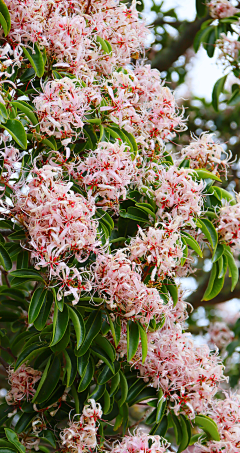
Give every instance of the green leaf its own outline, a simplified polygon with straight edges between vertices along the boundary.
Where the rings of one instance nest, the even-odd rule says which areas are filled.
[[[126,218],[137,221],[137,222],[148,223],[149,223],[149,218],[148,214],[143,211],[140,208],[132,207],[133,206],[129,207],[127,211],[122,209],[121,211],[120,209],[120,217]]]
[[[40,281],[44,281],[44,280],[38,271],[27,269],[22,269],[20,270],[16,270],[11,272],[11,276],[23,279],[29,280]]]
[[[108,320],[110,325],[110,327],[115,344],[116,348],[118,345],[120,340],[121,330],[121,321],[119,317],[118,316],[113,324],[113,322],[111,317],[109,313],[106,315],[108,316]]]
[[[41,78],[43,76],[45,67],[44,66],[44,62],[42,54],[39,48],[37,43],[34,44],[34,49],[28,48],[30,47],[27,48],[23,46],[22,49],[25,55],[28,59],[33,67],[37,75],[37,76]]]
[[[72,386],[76,376],[78,367],[77,364],[77,359],[74,353],[71,349],[66,349],[64,352],[65,359],[66,359],[67,379],[67,387],[68,387]]]
[[[0,22],[3,28],[5,36],[7,36],[11,28],[11,18],[7,7],[4,1],[2,0],[0,0]]]
[[[35,400],[36,404],[39,404],[45,402],[51,395],[55,389],[59,381],[61,372],[61,364],[60,360],[58,356],[55,356],[49,369],[48,374],[48,379],[45,379],[39,393],[38,394]]]
[[[8,428],[4,428],[5,433],[7,438],[11,444],[13,444],[16,449],[21,453],[25,453],[26,451],[25,447],[23,445],[19,440],[17,435],[13,430]]]
[[[64,351],[67,347],[69,343],[70,339],[70,326],[69,323],[64,334],[62,338],[56,345],[52,346],[51,345],[51,350],[55,353]]]
[[[47,363],[43,373],[40,381],[37,388],[36,392],[33,397],[32,402],[33,403],[35,402],[42,387],[48,375],[48,370],[50,366],[52,356],[50,356]]]
[[[226,79],[227,79],[227,75],[226,75],[219,79],[218,79],[213,88],[212,97],[212,102],[213,108],[217,111],[218,111],[219,103],[219,97],[220,95],[223,91]]]
[[[40,342],[36,343],[35,343],[28,346],[24,349],[18,358],[15,365],[15,370],[23,363],[33,358],[36,354],[36,353],[46,349],[46,347],[44,343],[38,343]]]
[[[219,257],[220,259],[224,251],[224,248],[222,244],[218,244],[216,249],[212,258],[212,261],[213,263],[219,260]]]
[[[191,171],[195,173],[192,174],[195,175],[197,174],[198,178],[203,179],[212,179],[221,182],[221,179],[216,175],[212,173],[205,169],[195,169]]]
[[[0,263],[6,271],[10,271],[12,267],[12,261],[8,253],[5,248],[1,245],[0,246]]]
[[[198,17],[204,17],[207,13],[206,1],[204,0],[196,0],[196,8]]]
[[[239,278],[239,271],[238,266],[237,266],[233,255],[231,251],[230,247],[224,246],[224,254],[227,258],[228,264],[231,274],[232,283],[231,287],[231,291],[233,291],[235,287],[238,282]]]
[[[202,252],[197,242],[190,234],[186,233],[182,233],[182,235],[186,243],[202,258],[203,257]]]
[[[69,316],[73,323],[76,335],[77,343],[76,348],[79,349],[83,341],[85,334],[85,326],[84,321],[81,314],[76,310],[73,308],[69,306],[68,305],[69,312]]]
[[[57,344],[63,337],[67,328],[69,319],[69,314],[67,305],[64,305],[64,308],[62,312],[59,311],[56,305],[55,306],[54,310],[53,327],[53,331],[52,340],[50,346],[53,346]]]
[[[46,442],[50,445],[55,449],[56,447],[56,442],[55,437],[52,431],[48,430],[44,430],[43,433],[43,437],[40,438],[45,442]],[[41,450],[41,445],[39,449]],[[48,448],[48,453],[49,453],[49,449]],[[43,449],[44,453],[47,453],[44,451]]]
[[[138,322],[137,322],[139,329],[141,341],[142,351],[142,363],[143,365],[147,356],[148,348],[148,339],[147,334],[145,330],[142,325]]]
[[[53,300],[53,295],[51,291],[48,291],[38,316],[34,322],[34,326],[37,330],[41,331],[44,327],[46,323],[49,316],[50,311],[52,306]]]
[[[4,104],[0,102],[0,118],[1,116],[3,120],[7,120],[8,118],[8,113],[6,108]],[[1,19],[0,17],[0,21],[1,23]]]
[[[127,358],[128,362],[130,362],[136,353],[139,343],[139,328],[138,324],[133,322],[134,321],[128,321],[127,328]]]
[[[40,123],[39,122],[36,116],[33,112],[32,110],[26,102],[22,101],[14,101],[13,100],[12,105],[16,107],[24,113],[29,119],[34,126],[36,126],[36,131],[39,132],[40,127],[38,123]]]
[[[173,424],[174,432],[176,440],[177,445],[179,445],[181,441],[182,437],[182,430],[181,425],[178,418],[174,412],[172,410],[171,412],[171,417]]]
[[[216,278],[217,274],[217,264],[215,263],[213,263],[211,272],[209,280],[208,285],[203,296],[203,299],[201,300],[206,300],[206,296],[207,298],[211,293],[213,288],[214,282]]]
[[[36,289],[31,299],[30,306],[29,304],[28,317],[29,323],[32,324],[37,318],[39,314],[46,297],[47,291],[47,290],[42,287]]]
[[[235,199],[229,192],[222,188],[217,186],[213,186],[212,188],[215,193],[219,198],[221,200],[223,199],[229,201],[231,205],[237,204]]]
[[[120,369],[119,375],[120,373],[120,381],[121,397],[119,401],[118,402],[119,407],[121,407],[125,402],[127,398],[128,394],[128,385],[127,380],[123,372]]]
[[[182,436],[178,451],[178,453],[182,452],[183,451],[188,447],[191,437],[191,425],[189,421],[184,415],[180,414],[180,421],[182,433]]]
[[[103,413],[106,414],[108,413],[111,405],[111,401],[110,396],[107,390],[105,390],[104,396]]]
[[[112,362],[114,362],[116,357],[116,353],[115,350],[112,345],[107,338],[103,337],[102,335],[98,334],[94,341],[94,342],[104,350]]]
[[[27,147],[27,136],[24,128],[22,124],[19,120],[14,119],[10,119],[5,122],[7,123],[2,124],[2,128],[6,129],[12,137],[21,148],[26,149]]]
[[[90,353],[90,351],[87,352],[87,353],[82,356],[78,358],[78,371],[80,376],[82,377],[84,373],[86,367],[89,361]]]
[[[19,434],[26,430],[26,429],[31,422],[35,416],[35,413],[22,413],[16,424],[15,428],[14,428],[16,433]],[[1,453],[1,449],[0,448],[0,453]]]
[[[111,382],[111,387],[110,396],[114,396],[115,393],[118,388],[120,381],[120,374],[119,372],[117,373],[112,377]]]
[[[166,415],[162,418],[161,422],[155,425],[150,432],[149,435],[157,435],[163,437],[165,437],[165,435],[168,429],[168,417]]]
[[[161,398],[159,402],[158,402],[156,414],[156,423],[160,423],[165,413],[167,406],[167,400],[164,400],[164,398]]]
[[[200,29],[197,33],[194,39],[194,45],[193,43],[194,51],[196,52],[198,51],[201,45],[201,43],[207,42],[207,39],[213,29],[212,25],[207,27],[203,29]]]
[[[206,433],[210,435],[212,439],[216,441],[220,441],[220,438],[217,425],[216,424],[210,417],[203,415],[199,415],[197,416],[196,416],[194,421],[196,425],[202,428]]]
[[[197,225],[202,231],[206,237],[209,241],[213,249],[215,249],[218,243],[218,234],[215,228],[211,222],[207,219],[198,219],[197,221]]]
[[[91,346],[91,350],[94,355],[95,355],[107,365],[111,370],[114,374],[114,367],[110,360],[109,361],[109,357],[106,353],[102,348],[95,344]]]
[[[92,358],[91,357],[85,369],[79,384],[78,389],[78,393],[83,392],[88,387],[91,382],[95,370],[95,366]]]
[[[111,52],[111,46],[109,42],[103,39],[99,36],[98,35],[96,41],[100,44],[104,54],[110,54]]]
[[[86,353],[95,337],[97,336],[101,328],[102,322],[102,316],[100,311],[93,311],[90,315],[85,326],[86,335],[82,345],[78,352],[78,356],[84,355]]]

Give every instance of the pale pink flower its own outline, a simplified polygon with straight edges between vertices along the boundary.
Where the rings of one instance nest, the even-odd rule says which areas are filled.
[[[228,204],[220,209],[219,217],[217,221],[218,223],[217,229],[219,234],[221,238],[225,241],[231,246],[235,246],[240,247],[240,195],[236,194],[237,203],[233,205]]]
[[[38,260],[38,266],[53,266],[73,255],[80,261],[84,261],[100,242],[96,242],[97,230],[97,223],[94,218],[95,210],[94,200],[90,198],[86,200],[81,194],[75,194],[71,189],[73,183],[62,180],[61,168],[45,165],[40,169],[35,168],[31,173],[32,179],[26,182],[26,194],[20,192],[15,199],[15,204],[13,209],[15,213],[15,217],[26,227],[30,238],[30,246],[32,247],[34,255]]]
[[[54,136],[62,140],[66,138],[70,138],[74,139],[82,128],[84,124],[84,115],[89,109],[89,104],[90,100],[87,96],[86,88],[83,88],[77,80],[73,80],[66,77],[59,80],[54,80],[47,82],[39,96],[35,97],[34,102],[36,110],[40,123],[41,132],[50,136]]]
[[[229,167],[229,161],[231,157],[231,153],[228,155],[221,145],[217,143],[213,140],[213,134],[204,133],[198,139],[197,137],[187,146],[182,149],[181,152],[182,159],[190,159],[190,168],[205,168],[215,174],[218,171],[224,170],[226,176],[227,172],[227,168]]]
[[[167,315],[169,308],[165,305],[156,288],[148,288],[141,280],[140,268],[133,263],[122,250],[118,250],[115,255],[98,255],[94,272],[94,280],[98,293],[105,301],[109,305],[110,309],[118,311],[124,316],[128,318],[141,319],[143,323],[149,322],[154,316],[158,321],[163,315]]]
[[[202,196],[203,182],[199,183],[194,181],[189,173],[189,170],[183,168],[179,169],[174,166],[170,166],[168,170],[162,166],[156,176],[159,187],[154,193],[158,209],[156,214],[160,220],[171,220],[172,218],[181,217],[182,226],[188,222],[195,228],[194,218],[200,215],[202,207]]]
[[[69,422],[69,427],[64,429],[60,435],[63,447],[67,448],[69,452],[74,453],[79,453],[88,452],[95,448],[97,444],[97,439],[96,437],[98,429],[96,422],[101,418],[102,412],[100,404],[94,401],[96,400],[90,399],[88,405],[84,406],[82,415],[80,417],[79,421],[73,421],[75,420]]]
[[[81,180],[86,189],[89,185],[92,193],[100,196],[100,201],[97,203],[105,207],[118,205],[120,198],[124,199],[126,198],[127,188],[130,184],[136,170],[134,162],[127,146],[120,141],[115,143],[105,142],[100,142],[96,150],[90,152],[84,160],[78,165],[73,173],[74,179]]]
[[[131,239],[130,246],[131,255],[130,256],[131,260],[139,261],[143,258],[146,261],[150,268],[153,267],[151,275],[151,280],[154,280],[156,274],[160,279],[164,279],[166,277],[174,276],[177,268],[180,264],[183,253],[184,244],[182,244],[180,235],[173,224],[163,225],[162,229],[158,229],[151,227],[147,230],[143,230],[139,227],[136,237]]]
[[[157,435],[151,436],[143,432],[139,428],[133,435],[125,436],[120,443],[116,443],[114,447],[111,451],[111,453],[165,453],[169,452],[168,448],[170,445],[166,440],[161,437]]]
[[[240,48],[240,41],[233,36],[228,36],[223,33],[222,33],[220,38],[218,39],[216,43],[217,47],[221,50],[220,58],[225,62],[223,63],[228,63],[232,64],[234,60],[238,60],[239,56]]]
[[[230,1],[226,0],[213,0],[208,3],[209,10],[211,17],[219,19],[225,18],[233,15],[238,12],[240,11],[232,5]]]
[[[215,323],[211,323],[208,329],[208,332],[210,343],[217,346],[218,349],[221,349],[225,347],[233,340],[234,336],[234,334],[229,328],[225,322],[213,322]]]
[[[42,372],[34,369],[23,364],[15,372],[13,368],[9,368],[8,372],[8,376],[10,387],[11,387],[6,396],[6,400],[9,405],[20,404],[25,397],[29,402],[34,395],[36,391],[34,388],[35,384],[41,379]]]

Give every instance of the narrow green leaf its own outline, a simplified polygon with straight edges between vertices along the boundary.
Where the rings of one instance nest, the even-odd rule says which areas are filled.
[[[102,316],[100,311],[93,311],[90,315],[85,326],[86,335],[81,347],[78,352],[78,356],[84,355],[86,353],[95,337],[97,336],[101,328],[102,322]]]
[[[0,12],[5,21],[6,25],[6,34],[4,30],[5,37],[9,33],[11,26],[11,19],[10,14],[8,10],[7,6],[3,0],[0,0]]]
[[[5,122],[7,123],[2,124],[2,128],[6,129],[12,137],[21,148],[26,149],[27,147],[27,136],[24,128],[22,124],[19,120],[14,119],[10,119]]]
[[[39,272],[32,269],[22,269],[20,270],[16,270],[11,272],[11,276],[23,279],[29,280],[40,281],[44,281],[44,280]]]
[[[16,449],[21,453],[25,453],[26,451],[25,447],[23,445],[19,440],[17,435],[13,430],[8,428],[4,428],[5,433],[7,438],[11,444],[13,444]]]
[[[85,335],[85,326],[84,321],[80,312],[69,306],[68,308],[69,310],[69,316],[73,323],[76,335],[77,343],[76,347],[78,350],[83,341],[83,339]]]
[[[42,343],[38,343],[40,342],[32,344],[24,349],[18,358],[15,365],[15,370],[23,363],[24,363],[32,358],[33,358],[36,353],[46,349],[46,346]]]
[[[82,377],[78,387],[78,393],[82,392],[87,389],[87,388],[91,382],[91,380],[92,380],[95,368],[94,362],[93,361],[91,357],[85,369]]]
[[[51,346],[53,346],[57,344],[63,337],[67,328],[68,324],[69,317],[69,313],[67,305],[64,305],[63,313],[59,311],[56,305],[55,304],[53,323],[53,330],[52,341],[50,345]]]
[[[182,433],[182,436],[178,451],[178,453],[182,452],[183,451],[188,447],[191,437],[191,425],[189,421],[184,415],[180,414],[180,421]]]
[[[42,77],[44,73],[44,62],[42,54],[39,48],[37,43],[34,44],[34,49],[28,48],[30,47],[27,48],[23,46],[22,49],[25,55],[28,59],[33,67],[38,77]]]
[[[162,398],[161,398],[158,404],[156,414],[156,423],[160,423],[165,413],[167,405],[167,401]]]
[[[186,233],[182,233],[182,237],[183,236],[185,241],[188,245],[189,246],[202,258],[202,252],[197,242],[190,234]]]
[[[212,102],[213,108],[217,111],[218,111],[219,103],[219,97],[220,95],[223,91],[226,79],[227,79],[227,75],[226,75],[219,79],[218,79],[213,88],[212,97]]]
[[[197,16],[200,17],[205,17],[203,16],[207,15],[207,11],[206,2],[205,0],[196,0],[196,4]]]
[[[91,350],[94,355],[95,355],[107,365],[111,370],[114,374],[114,368],[113,364],[109,358],[109,357],[103,349],[99,346],[95,344],[91,346]]]
[[[204,431],[210,435],[212,439],[216,441],[220,441],[220,438],[217,425],[216,424],[210,417],[203,415],[199,415],[197,416],[196,416],[194,421],[196,425],[201,427]]]
[[[148,339],[147,334],[145,330],[142,325],[138,322],[137,324],[138,324],[140,334],[142,350],[142,363],[143,365],[147,356],[148,348]]]
[[[107,338],[103,337],[102,335],[98,334],[94,341],[95,344],[96,342],[96,345],[101,347],[106,353],[112,362],[114,362],[116,357],[116,354],[115,350],[112,345]]]
[[[10,271],[12,267],[12,261],[8,253],[5,248],[1,245],[0,246],[0,263],[6,271]]]
[[[60,360],[58,356],[55,356],[48,371],[48,379],[45,379],[41,388],[40,391],[35,399],[36,404],[40,404],[46,401],[51,395],[55,389],[59,381],[61,372],[61,364]]]
[[[4,104],[0,102],[0,116],[4,119],[2,120],[7,120],[8,118],[8,113],[6,108]],[[0,23],[1,21],[1,15],[0,17]]]
[[[212,260],[213,263],[218,261],[221,257],[224,251],[224,248],[222,244],[218,244],[216,249],[213,255]]]
[[[239,270],[233,255],[231,251],[230,247],[228,247],[224,246],[224,254],[227,258],[228,264],[231,274],[232,283],[231,287],[231,291],[233,291],[235,287],[238,282],[239,278]]]
[[[197,226],[200,227],[200,228],[206,237],[209,241],[213,249],[215,249],[218,243],[218,234],[215,228],[211,222],[207,219],[198,219],[197,222]]]
[[[42,287],[36,289],[33,295],[29,306],[28,315],[28,319],[30,324],[31,324],[35,321],[39,314],[43,304],[44,303],[47,292],[47,290]]]
[[[38,133],[40,128],[39,126],[39,122],[36,116],[33,111],[26,102],[22,101],[13,101],[12,104],[14,106],[23,112],[29,119],[34,126],[36,126],[36,130]]]
[[[50,312],[53,302],[53,295],[51,291],[47,291],[47,293],[40,311],[37,317],[34,322],[34,326],[37,330],[41,331],[44,327],[46,323],[49,316]]]
[[[197,175],[200,179],[212,179],[221,182],[221,180],[218,176],[207,170],[203,169],[195,169],[191,171],[195,172],[193,174]]]
[[[208,297],[211,292],[213,288],[214,282],[216,278],[217,272],[217,267],[216,263],[213,263],[211,272],[209,280],[208,285],[204,294],[202,300],[207,300],[204,298]]]
[[[72,386],[76,376],[78,367],[77,360],[77,359],[74,353],[71,349],[66,349],[64,352],[65,359],[66,359],[67,379],[67,387],[71,387]]]
[[[118,402],[120,408],[125,402],[127,398],[128,392],[128,385],[127,380],[123,372],[120,369],[119,375],[120,373],[120,381],[121,397],[119,401]]]
[[[50,366],[52,356],[50,356],[47,363],[43,373],[41,379],[39,383],[35,394],[34,395],[33,400],[32,398],[32,402],[33,404],[36,400],[43,385],[48,375],[48,370]]]
[[[139,343],[139,328],[138,324],[133,322],[134,321],[128,321],[127,328],[127,358],[128,362],[130,362],[136,353]]]

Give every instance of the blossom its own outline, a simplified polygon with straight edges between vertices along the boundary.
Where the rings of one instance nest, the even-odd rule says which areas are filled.
[[[69,422],[69,427],[64,429],[60,435],[63,446],[67,448],[71,453],[78,453],[87,452],[92,449],[96,447],[97,443],[96,435],[98,429],[96,423],[102,416],[102,412],[100,404],[95,402],[96,401],[90,398],[89,404],[84,406],[82,414],[80,417],[79,421],[73,421],[75,420]]]
[[[236,196],[237,201],[235,205],[230,204],[226,204],[226,206],[221,207],[219,215],[217,229],[219,234],[222,240],[226,241],[230,246],[237,246],[239,249],[240,243],[239,244],[240,238],[240,196],[238,193]]]
[[[205,452],[208,453],[220,453],[223,451],[230,453],[235,453],[240,452],[240,396],[236,394],[231,394],[225,393],[224,398],[222,399],[215,399],[212,403],[209,409],[207,414],[216,422],[220,436],[220,441],[210,441],[205,445],[197,444],[195,448],[195,453]]]
[[[39,119],[41,132],[45,133],[50,136],[54,135],[56,138],[63,139],[76,136],[78,130],[82,128],[84,124],[83,119],[85,113],[89,109],[86,90],[82,88],[77,80],[73,80],[65,77],[60,80],[54,80],[47,82],[39,96],[35,97],[34,102]]]
[[[179,323],[167,322],[162,329],[152,332],[147,332],[148,344],[148,351],[144,364],[142,364],[142,348],[140,344],[136,353],[131,362],[135,369],[139,369],[141,376],[154,387],[162,390],[165,398],[169,398],[173,405],[173,409],[177,415],[182,412],[188,415],[189,418],[194,419],[196,413],[204,413],[209,404],[218,390],[220,382],[224,380],[223,370],[223,366],[217,352],[212,353],[207,345],[198,346],[194,341],[190,333],[186,333],[182,332],[182,327]],[[127,352],[126,329],[121,332],[121,339],[117,350],[123,357]]]
[[[234,15],[235,13],[239,12],[239,10],[233,6],[229,0],[213,0],[208,3],[209,10],[211,17],[219,19],[225,18]]]
[[[230,330],[225,322],[213,322],[215,323],[211,323],[208,329],[208,333],[209,337],[211,343],[217,346],[217,348],[221,349],[226,346],[232,341],[234,337],[234,333]]]
[[[208,134],[204,133],[199,138],[195,138],[188,146],[184,147],[181,151],[182,158],[189,159],[190,168],[205,168],[215,174],[219,170],[224,170],[226,175],[229,164],[228,163],[231,157],[231,154],[227,155],[222,146],[213,140],[213,134]]]
[[[31,173],[32,179],[26,182],[26,189],[27,193],[18,193],[13,210],[18,221],[24,225],[27,229],[30,239],[29,243],[33,250],[33,256],[38,259],[38,266],[44,267],[48,265],[53,266],[73,255],[80,261],[85,260],[98,244],[96,240],[97,230],[97,222],[93,217],[95,213],[95,206],[92,199],[86,199],[80,194],[75,194],[71,189],[72,183],[61,180],[62,175],[60,167],[53,167],[50,165],[45,165],[40,169],[34,168]]]
[[[25,396],[28,402],[34,395],[36,391],[34,388],[35,384],[41,379],[42,372],[34,369],[23,364],[15,371],[11,368],[9,368],[8,373],[9,383],[11,387],[6,396],[6,400],[9,405],[13,405],[17,403],[21,403]]]
[[[167,453],[169,444],[166,440],[157,435],[151,436],[146,433],[142,432],[141,430],[137,430],[133,435],[125,436],[121,442],[116,444],[112,450],[112,453]]]
[[[96,265],[94,271],[94,279],[97,290],[99,294],[105,301],[108,305],[110,309],[119,311],[125,317],[130,318],[141,319],[143,323],[147,322],[154,317],[159,320],[163,315],[167,315],[168,311],[168,307],[164,303],[159,294],[157,289],[147,287],[141,280],[141,275],[139,267],[132,262],[123,251],[119,250],[113,255],[109,254],[101,255],[99,254],[96,260]]]
[[[74,178],[83,182],[85,187],[89,186],[93,194],[98,194],[101,201],[97,203],[105,207],[112,204],[118,205],[120,198],[126,199],[127,186],[131,183],[135,170],[135,164],[132,158],[128,147],[121,141],[113,143],[107,142],[100,142],[96,150],[90,152],[87,156],[76,169],[74,173]]]
[[[174,276],[177,268],[180,264],[181,259],[183,256],[183,251],[184,245],[182,244],[180,235],[173,225],[170,224],[158,229],[151,227],[147,230],[143,230],[139,227],[136,237],[132,238],[130,244],[130,249],[131,253],[130,258],[137,261],[144,258],[151,269],[153,265],[153,269],[151,275],[151,280],[154,280],[156,273],[161,280],[168,276]]]
[[[161,219],[170,220],[177,217],[181,218],[182,226],[188,221],[194,228],[195,226],[193,218],[200,215],[202,207],[202,196],[201,192],[203,188],[203,182],[199,183],[194,181],[189,173],[189,170],[183,168],[179,169],[174,166],[170,166],[169,169],[161,168],[157,174],[156,177],[159,183],[159,188],[154,193],[158,209],[156,215]]]

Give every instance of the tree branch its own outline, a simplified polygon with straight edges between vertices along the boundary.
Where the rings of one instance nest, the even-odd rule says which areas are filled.
[[[206,20],[210,18],[210,15],[200,19],[198,18],[191,22],[187,23],[185,29],[178,39],[172,41],[172,44],[162,51],[156,54],[155,58],[153,58],[151,66],[161,71],[165,71],[169,69],[175,61],[177,61],[179,57],[185,53],[193,44],[196,33],[200,30],[201,26]]]

